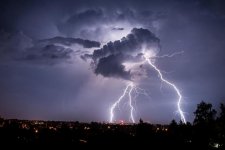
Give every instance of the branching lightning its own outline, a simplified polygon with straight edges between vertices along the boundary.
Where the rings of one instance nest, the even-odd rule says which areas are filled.
[[[129,118],[132,123],[135,123],[134,114],[135,109],[133,105],[134,105],[133,103],[138,95],[141,94],[147,96],[149,96],[147,92],[143,89],[139,87],[137,87],[133,82],[129,82],[131,83],[128,83],[123,92],[123,93],[118,99],[110,108],[110,123],[113,123],[114,121],[114,112],[116,107],[119,107],[119,105],[123,99],[124,99],[127,94],[129,99],[128,102],[128,104],[130,108],[130,114]],[[131,94],[135,94],[134,96]]]
[[[179,51],[181,52],[176,52],[169,55],[168,54],[159,56],[155,56],[151,58],[162,58],[169,57],[170,58],[176,55],[183,54],[185,52],[183,51]]]
[[[179,90],[175,85],[176,84],[174,84],[163,78],[163,76],[160,70],[151,62],[150,58],[148,58],[145,54],[144,56],[145,59],[151,67],[155,69],[153,70],[156,70],[158,74],[160,79],[167,84],[173,88],[176,92],[178,96],[178,101],[177,103],[178,111],[181,117],[181,121],[186,124],[186,120],[184,114],[184,112],[182,110],[180,104],[181,106],[182,96]]]
[[[133,84],[132,85],[129,91],[129,99],[130,113],[130,118],[133,124],[134,123],[135,123],[134,117],[133,114],[134,108],[132,104],[132,97],[131,93],[132,93],[134,87]]]
[[[137,86],[132,82],[128,83],[123,92],[123,93],[118,99],[110,108],[110,123],[113,123],[114,121],[114,112],[116,107],[119,107],[119,105],[121,102],[125,97],[128,94],[129,99],[130,115],[129,119],[133,122],[131,123],[135,123],[134,114],[135,109],[133,105],[133,102],[139,94],[146,95],[144,96],[149,96],[147,92],[143,89]],[[184,52],[182,51],[180,52],[176,52],[170,55],[154,56],[151,55],[147,53],[143,52],[144,55],[143,56],[145,61],[143,62],[146,62],[157,72],[159,77],[161,81],[165,83],[174,89],[178,97],[177,103],[178,111],[180,115],[181,119],[182,122],[186,124],[186,119],[184,115],[184,113],[181,108],[182,96],[179,89],[177,88],[175,84],[165,79],[162,74],[160,69],[156,67],[152,61],[153,59],[157,58],[172,57],[176,55],[181,54]],[[135,96],[133,97],[132,98],[132,93],[135,93]]]
[[[112,124],[114,117],[114,110],[116,107],[117,106],[118,106],[121,101],[125,96],[128,92],[128,90],[129,90],[130,105],[132,109],[131,110],[131,118],[133,119],[133,114],[132,110],[133,112],[133,107],[131,101],[131,94],[133,86],[133,83],[131,83],[127,85],[123,92],[123,93],[115,103],[111,106],[110,111],[110,121]],[[134,123],[134,120],[132,120],[133,121]],[[130,91],[129,89],[130,88]]]

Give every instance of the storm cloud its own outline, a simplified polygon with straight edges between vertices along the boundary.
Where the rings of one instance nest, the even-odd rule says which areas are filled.
[[[34,63],[51,64],[55,64],[65,62],[70,59],[73,53],[73,50],[70,48],[66,48],[62,46],[50,44],[51,45],[46,45],[42,47],[36,46],[32,47],[28,49],[24,52],[22,53],[20,57],[16,58],[17,61],[30,61],[30,63]]]
[[[149,10],[137,11],[131,7],[124,9],[118,8],[115,10],[107,9],[100,7],[95,8],[91,9],[83,8],[85,9],[79,9],[72,15],[67,16],[64,20],[57,24],[57,28],[59,32],[68,36],[78,36],[83,38],[87,38],[92,40],[95,39],[99,40],[103,42],[108,42],[111,40],[117,40],[126,35],[123,34],[128,34],[133,27],[139,27],[155,29],[154,21],[159,21],[165,19],[166,17],[165,13],[161,12],[154,12]],[[90,24],[91,22],[91,28]]]
[[[85,48],[100,47],[100,42],[87,40],[82,39],[78,38],[71,38],[59,37],[55,37],[53,38],[40,40],[39,42],[45,42],[49,44],[61,44],[66,46],[70,46],[74,44],[78,44],[83,46]]]
[[[100,47],[100,43],[96,41],[85,40],[80,38],[70,38],[60,37],[60,36],[47,39],[39,40],[34,40],[26,35],[22,32],[17,32],[12,34],[6,32],[2,30],[1,32],[0,39],[0,53],[1,61],[28,61],[37,63],[39,62],[49,64],[54,64],[64,62],[69,62],[68,60],[72,58],[73,56],[78,55],[78,56],[85,52],[86,51],[82,51],[82,48],[86,49],[96,47]]]
[[[82,58],[92,58],[94,66],[94,71],[96,74],[100,74],[104,76],[105,77],[111,77],[122,78],[127,80],[131,80],[132,76],[131,70],[125,70],[125,66],[122,64],[126,62],[131,62],[141,58],[139,56],[143,54],[143,51],[151,51],[151,53],[155,53],[156,54],[159,52],[160,48],[160,41],[152,32],[147,29],[139,28],[135,28],[131,30],[131,33],[121,39],[113,42],[110,42],[105,45],[100,49],[94,50],[93,54],[91,55],[83,55]]]

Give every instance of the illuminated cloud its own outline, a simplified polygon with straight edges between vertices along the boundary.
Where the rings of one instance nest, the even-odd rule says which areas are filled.
[[[110,42],[105,45],[100,49],[94,50],[93,54],[92,55],[88,54],[82,56],[83,59],[90,58],[94,61],[93,62],[94,71],[96,74],[100,74],[104,76],[105,77],[111,77],[122,78],[127,80],[131,80],[132,78],[132,71],[130,70],[124,70],[126,69],[123,63],[128,62],[135,62],[140,61],[140,55],[142,54],[143,50],[143,49],[149,51],[153,51],[153,53],[157,53],[158,52],[160,48],[159,44],[160,40],[150,31],[146,29],[140,28],[136,28],[132,29],[131,33],[119,40],[112,42]]]

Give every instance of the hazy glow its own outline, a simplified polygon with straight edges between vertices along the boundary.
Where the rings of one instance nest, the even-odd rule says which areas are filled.
[[[157,57],[156,56],[158,52],[158,49],[152,48],[150,50],[146,48],[145,44],[142,48],[142,54],[144,54],[144,57],[151,58]]]
[[[142,62],[124,62],[123,65],[125,66],[125,70],[128,71],[132,69],[136,68],[143,64],[144,61],[140,61]]]
[[[129,34],[130,32],[130,31],[135,27],[130,24],[131,23],[125,22],[115,22],[117,23],[112,22],[114,23],[102,25],[101,30],[102,30],[101,39],[102,44],[103,44],[107,43],[111,41],[115,41],[119,39],[121,39]],[[120,30],[117,29],[121,28],[120,29]]]

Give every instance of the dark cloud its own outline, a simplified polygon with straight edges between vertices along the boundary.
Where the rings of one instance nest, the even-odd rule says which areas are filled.
[[[140,29],[135,28],[133,29],[132,29],[131,33],[124,37],[120,40],[114,41],[115,42],[110,42],[103,46],[103,48],[95,50],[93,53],[93,59],[95,60],[106,56],[112,54],[117,54],[119,53],[133,55],[137,55],[137,54],[142,52],[143,45],[144,47],[145,45],[146,49],[150,49],[152,47],[156,47],[158,51],[159,49],[159,44],[160,40],[150,31],[148,29],[138,28]]]
[[[0,33],[0,62],[10,61],[15,59],[16,58],[22,56],[20,55],[26,51],[26,49],[33,47],[33,40],[22,32],[9,33],[3,30]]]
[[[99,20],[97,19],[103,18],[103,13],[101,9],[88,9],[88,10],[78,13],[70,17],[67,21],[69,23],[73,24],[78,23],[77,21],[79,20],[79,24],[80,22],[81,24],[86,22],[87,21],[92,21],[96,22]]]
[[[113,30],[124,30],[124,28],[115,27],[113,28],[111,29]]]
[[[100,74],[106,77],[114,77],[126,79],[131,79],[131,75],[130,71],[125,71],[125,66],[122,64],[127,61],[132,61],[142,53],[144,49],[157,52],[159,51],[159,44],[160,40],[150,31],[146,29],[140,28],[139,29],[135,28],[133,29],[132,29],[131,33],[119,40],[112,42],[110,42],[103,46],[103,48],[95,50],[94,51],[92,55],[87,54],[82,56],[83,59],[88,58],[92,58],[94,63],[93,62],[96,74]]]
[[[92,27],[93,27],[93,25],[97,24],[105,20],[103,13],[101,9],[88,9],[77,13],[71,16],[65,21],[57,25],[59,31],[65,34],[70,36],[74,34],[74,33],[77,34],[79,33],[79,36],[85,37],[84,36],[88,35],[90,24],[89,26],[90,22]],[[95,28],[94,30],[96,30]]]
[[[72,15],[67,16],[64,20],[57,25],[59,32],[68,36],[77,36],[93,40],[93,39],[97,39],[104,42],[108,42],[111,40],[117,40],[114,38],[112,39],[110,34],[117,34],[117,36],[119,39],[127,34],[132,28],[137,27],[152,29],[159,28],[154,26],[154,21],[165,19],[166,17],[165,13],[161,11],[157,12],[152,11],[147,9],[137,11],[137,10],[132,7],[130,8],[117,8],[116,10],[106,9],[100,6],[93,9],[79,9]],[[119,31],[127,33],[122,36],[118,36]],[[103,34],[108,33],[108,36]],[[89,26],[91,22],[91,27]]]
[[[106,57],[101,58],[98,63],[95,69],[95,73],[98,74],[100,74],[106,77],[110,77],[121,78],[129,80],[131,79],[131,76],[130,71],[125,71],[125,67],[126,66],[122,65],[123,60],[126,59],[122,54],[117,54],[115,55],[113,54]]]
[[[74,44],[79,44],[83,46],[85,48],[100,47],[100,43],[96,41],[84,40],[85,39],[75,38],[71,38],[59,37],[56,37],[48,39],[40,40],[40,42],[45,42],[50,44],[54,44],[56,43],[68,46],[70,46]]]
[[[3,30],[1,30],[0,33],[0,52],[3,53],[8,53],[16,51],[21,51],[27,48],[32,46],[32,39],[23,33],[22,31],[13,33],[9,33]]]
[[[100,47],[100,43],[95,41],[86,40],[78,38],[73,38],[57,37],[46,39],[36,41],[26,35],[22,32],[9,33],[2,30],[0,33],[1,33],[0,38],[0,54],[1,62],[10,61],[26,61],[38,63],[53,64],[64,62],[70,60],[73,56],[78,55],[82,55],[80,54],[84,53],[88,51],[77,49],[81,47],[78,47],[74,46],[74,44],[76,44],[80,45],[84,48]]]
[[[43,47],[33,47],[29,49],[25,52],[23,53],[21,57],[16,60],[24,60],[36,62],[41,62],[49,64],[62,63],[64,59],[64,61],[65,61],[71,58],[71,54],[73,53],[73,50],[69,48],[66,48],[62,46],[54,45],[47,45]]]

